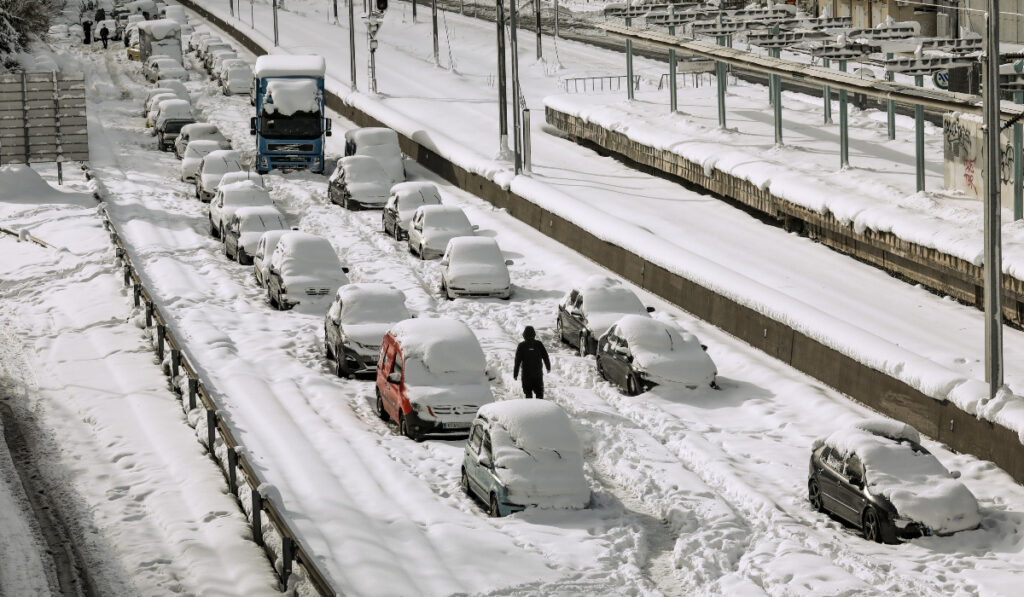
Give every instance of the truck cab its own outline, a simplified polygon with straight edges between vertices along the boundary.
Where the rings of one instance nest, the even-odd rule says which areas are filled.
[[[276,168],[286,170],[307,169],[315,173],[324,173],[324,137],[331,135],[331,120],[325,117],[324,91],[325,59],[320,56],[259,56],[253,72],[254,79],[256,116],[251,119],[250,133],[257,137],[256,170],[262,174]]]

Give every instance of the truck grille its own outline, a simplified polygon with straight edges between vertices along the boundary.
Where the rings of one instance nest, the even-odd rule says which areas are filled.
[[[287,144],[273,143],[267,143],[267,150],[273,152],[313,152],[314,148],[313,144],[305,144],[291,143]]]

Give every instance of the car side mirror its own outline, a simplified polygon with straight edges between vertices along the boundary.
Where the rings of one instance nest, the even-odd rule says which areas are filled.
[[[864,484],[863,480],[859,475],[851,474],[849,479],[851,484],[859,488],[863,488]]]
[[[492,468],[493,464],[489,455],[482,454],[477,457],[477,463],[487,468]]]
[[[443,259],[438,263],[442,266],[448,266],[449,264],[449,260],[446,258]]]
[[[479,225],[472,225],[472,230],[476,231],[479,230]]]
[[[251,117],[250,120],[250,134],[252,135],[256,135],[257,127],[257,121],[256,117]]]
[[[341,268],[343,272],[344,273],[348,274],[350,272],[350,268],[348,266],[344,266]]]
[[[709,346],[702,344],[701,345],[702,350],[706,352]]]
[[[649,314],[650,313],[654,312],[656,308],[648,306],[647,305],[646,310]]]
[[[952,471],[951,470],[951,474],[952,478],[957,479],[961,478],[962,475],[960,471],[956,470]]]
[[[325,132],[325,136],[332,136],[332,123],[331,119],[327,118],[325,124],[326,128]]]
[[[506,259],[504,263],[505,263],[506,266],[510,266],[514,264],[513,260],[509,259]]]
[[[390,383],[395,384],[399,384],[401,381],[401,372],[391,372],[385,379]]]

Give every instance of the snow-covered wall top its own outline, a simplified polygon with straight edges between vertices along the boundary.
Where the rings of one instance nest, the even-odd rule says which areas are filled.
[[[176,36],[180,34],[180,24],[174,20],[168,19],[160,19],[158,20],[146,21],[139,24],[138,28],[140,32],[144,32],[155,40],[160,40],[171,37]]]
[[[293,76],[318,77],[324,77],[326,70],[326,63],[324,57],[313,55],[272,55],[265,55],[257,58],[254,73],[257,78]]]

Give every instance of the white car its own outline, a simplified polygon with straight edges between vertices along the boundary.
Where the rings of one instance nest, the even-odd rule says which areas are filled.
[[[195,183],[196,178],[199,167],[203,158],[210,153],[221,149],[220,145],[217,141],[200,139],[190,141],[182,154],[181,171],[181,180],[190,183]]]
[[[222,72],[221,81],[221,86],[225,95],[242,94],[248,93],[251,84],[253,80],[253,73],[251,67],[244,63],[240,65],[234,64],[225,67]]]
[[[146,124],[147,127],[152,127],[155,121],[158,111],[160,103],[171,100],[178,100],[185,101],[176,94],[172,92],[166,92],[152,96],[148,101],[149,109],[147,113]]]
[[[260,240],[264,233],[273,230],[287,231],[286,217],[275,207],[261,206],[259,207],[241,207],[236,210],[227,221],[223,236],[226,257],[237,260],[238,264],[247,265],[253,263],[253,257],[257,251]]]
[[[384,284],[348,284],[340,287],[325,317],[325,349],[328,359],[336,359],[336,373],[340,377],[375,374],[378,356],[384,335],[395,323],[412,317],[405,303],[406,297],[401,291]]]
[[[220,184],[231,184],[244,181],[251,181],[259,186],[268,189],[270,188],[266,185],[262,175],[255,171],[249,170],[244,170],[242,171],[236,171],[225,173],[221,179]]]
[[[186,100],[190,100],[189,92],[183,82],[178,79],[158,79],[155,84],[159,88],[171,89],[175,93],[182,99]]]
[[[189,80],[189,74],[176,60],[171,59],[157,61],[151,68],[148,78],[151,82],[163,79],[174,80],[185,82]]]
[[[273,254],[278,242],[283,235],[289,231],[284,229],[267,231],[260,236],[253,258],[254,275],[257,283],[260,287],[266,287],[269,273],[270,258]]]
[[[187,51],[194,51],[198,49],[199,44],[202,39],[212,36],[213,34],[207,25],[199,25],[194,30],[187,38]]]
[[[415,212],[421,205],[440,205],[442,202],[440,194],[437,188],[433,183],[422,181],[414,181],[395,184],[391,188],[389,197],[384,207],[382,217],[382,229],[385,234],[389,234],[399,241],[408,238],[408,228]]]
[[[230,218],[239,207],[275,206],[267,190],[251,181],[243,181],[229,184],[220,184],[216,193],[210,203],[209,216],[211,235],[217,238],[222,238],[225,226]]]
[[[557,404],[544,400],[516,399],[495,402],[481,406],[473,423],[465,447],[461,471],[461,487],[464,492],[479,499],[487,506],[489,515],[493,517],[503,516],[531,507],[558,509],[583,509],[590,503],[591,492],[583,471],[583,448],[569,417]]]
[[[202,61],[208,48],[211,46],[223,45],[228,46],[220,37],[212,34],[204,37],[198,41],[195,51],[197,58]]]
[[[216,150],[203,157],[198,169],[195,180],[196,190],[196,197],[203,202],[209,202],[216,192],[222,178],[225,174],[244,170],[241,153],[235,150]]]
[[[628,395],[637,395],[659,385],[667,385],[694,389],[710,387],[716,388],[717,368],[696,336],[681,330],[673,325],[645,315],[625,315],[611,326],[599,340],[596,357],[597,369],[601,377],[617,385]]]
[[[153,54],[142,64],[142,73],[145,78],[151,82],[156,80],[155,78],[151,78],[151,74],[152,70],[157,63],[161,61],[169,61],[172,63],[177,63],[169,55],[163,54]]]
[[[209,123],[197,123],[199,122],[184,126],[175,140],[174,146],[175,154],[180,158],[188,144],[192,141],[201,140],[208,140],[217,142],[219,149],[231,149],[231,144],[219,130],[216,125]]]
[[[326,238],[299,231],[290,231],[281,236],[270,258],[267,280],[268,301],[275,309],[286,310],[306,302],[319,302],[335,295],[338,288],[349,283],[347,272],[330,242]]]
[[[202,56],[202,60],[204,69],[208,74],[212,72],[213,60],[219,52],[228,51],[234,53],[233,47],[227,43],[218,43],[214,44],[209,44],[205,49]]]
[[[149,90],[144,101],[144,108],[142,112],[142,116],[147,116],[152,108],[154,101],[160,96],[165,95],[169,98],[174,98],[188,100],[189,97],[187,93],[180,93],[170,87],[164,87],[160,86]]]
[[[340,158],[338,163],[328,182],[328,199],[347,209],[352,209],[382,207],[386,202],[392,182],[390,177],[375,158],[361,155]]]
[[[444,253],[449,241],[453,238],[461,236],[473,236],[477,227],[471,224],[462,209],[456,206],[434,205],[425,205],[418,208],[410,222],[408,241],[409,250],[423,259],[430,259],[440,257]]]
[[[449,300],[459,297],[493,297],[508,299],[511,295],[510,277],[507,266],[513,262],[505,259],[497,243],[493,238],[472,236],[453,237],[449,242],[445,253],[441,260],[441,291]]]
[[[345,156],[362,155],[372,157],[376,159],[391,178],[393,184],[406,181],[406,176],[397,133],[392,129],[380,127],[366,127],[348,130],[345,135]]]
[[[208,70],[212,78],[219,81],[219,77],[220,69],[224,61],[229,60],[234,60],[238,59],[238,54],[233,50],[218,50],[211,53],[209,62],[210,66]]]

